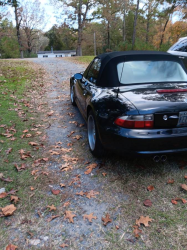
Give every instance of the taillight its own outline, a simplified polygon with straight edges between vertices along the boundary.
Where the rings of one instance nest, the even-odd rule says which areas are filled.
[[[153,128],[154,122],[154,118],[153,114],[148,114],[150,115],[134,115],[118,117],[114,122],[117,125],[121,127],[127,128],[140,129],[149,128]]]

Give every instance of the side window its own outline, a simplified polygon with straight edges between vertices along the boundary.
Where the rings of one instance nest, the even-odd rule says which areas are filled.
[[[90,68],[93,63],[93,60],[88,66],[84,72],[83,76],[85,77],[83,78],[87,78],[87,75]]]
[[[174,51],[187,52],[187,40],[183,41],[182,41],[173,48]]]
[[[96,84],[96,82],[99,72],[101,65],[101,60],[97,58],[98,59],[95,59],[93,63],[89,69],[87,76],[87,79],[94,84]]]

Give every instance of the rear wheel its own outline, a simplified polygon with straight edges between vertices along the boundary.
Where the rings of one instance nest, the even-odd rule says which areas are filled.
[[[87,128],[88,130],[88,140],[90,151],[91,151],[93,155],[98,156],[102,156],[104,153],[104,149],[101,143],[98,132],[93,111],[90,111],[89,115],[88,116]]]
[[[74,85],[71,86],[70,84],[70,94],[71,102],[73,106],[76,106],[75,99],[74,89]]]

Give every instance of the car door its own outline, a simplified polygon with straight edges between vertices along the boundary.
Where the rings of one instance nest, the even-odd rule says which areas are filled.
[[[83,77],[82,79],[78,80],[75,79],[74,82],[74,89],[76,98],[76,102],[83,116],[84,116],[84,111],[83,106],[84,100],[83,102],[84,97],[83,93],[85,88],[85,83],[86,81],[85,76],[87,76],[88,71],[91,66],[93,63],[93,61],[92,61],[84,72]]]
[[[96,58],[85,76],[84,81],[84,86],[82,90],[82,97],[83,95],[82,102],[82,108],[84,111],[86,117],[87,109],[87,101],[88,103],[90,98],[91,99],[97,90],[97,86],[96,85],[97,79],[101,65],[101,60],[98,58]]]

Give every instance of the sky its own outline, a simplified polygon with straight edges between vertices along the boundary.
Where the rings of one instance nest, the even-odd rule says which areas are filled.
[[[50,5],[50,0],[39,0],[41,4],[41,8],[44,8],[45,14],[47,18],[46,18],[47,20],[45,28],[41,30],[48,31],[53,25],[58,23],[55,16],[59,15],[58,14],[58,10],[60,13],[60,10],[51,4]],[[8,6],[8,10],[11,16],[12,20],[15,26],[14,14],[14,12],[13,8],[9,7]],[[19,2],[24,2],[24,0],[23,0]],[[30,0],[31,2],[33,1],[34,3],[34,0]]]
[[[57,12],[55,8],[52,4],[51,5],[49,0],[40,0],[41,4],[41,8],[42,6],[45,10],[47,17],[48,15],[47,21],[48,19],[46,26],[44,30],[45,31],[49,30],[54,24],[57,24],[57,21],[55,17],[55,13]]]

